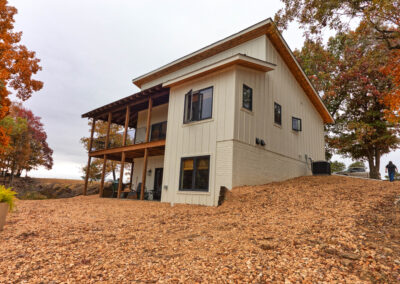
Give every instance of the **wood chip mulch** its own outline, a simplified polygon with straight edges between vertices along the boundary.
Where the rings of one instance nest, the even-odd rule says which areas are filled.
[[[137,282],[178,283],[223,282],[230,283],[247,282],[258,283],[273,282],[294,283],[298,281],[308,283],[322,282],[393,283],[400,281],[400,206],[394,203],[400,193],[400,184],[332,176],[328,177],[304,177],[267,185],[237,188],[228,193],[223,205],[215,208],[199,206],[181,205],[131,200],[102,199],[94,196],[52,200],[22,201],[17,202],[17,210],[8,216],[4,231],[0,232],[0,283],[82,283],[99,282],[128,283]]]

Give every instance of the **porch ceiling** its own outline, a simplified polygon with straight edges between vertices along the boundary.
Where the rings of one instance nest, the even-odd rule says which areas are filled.
[[[113,102],[95,109],[84,114],[82,114],[82,118],[94,118],[98,120],[108,121],[108,113],[111,112],[112,114],[112,118],[111,122],[116,124],[123,125],[125,124],[126,107],[130,106],[130,120],[129,127],[136,127],[137,120],[137,116],[139,111],[144,110],[148,108],[148,101],[151,96],[153,100],[153,106],[164,104],[169,102],[169,88],[164,87],[163,88],[161,84],[145,90],[144,90],[129,96]]]

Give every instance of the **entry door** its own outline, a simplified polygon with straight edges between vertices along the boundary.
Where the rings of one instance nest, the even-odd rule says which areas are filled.
[[[153,199],[156,200],[161,200],[162,179],[163,177],[163,168],[156,168],[155,171],[154,188],[154,194]]]

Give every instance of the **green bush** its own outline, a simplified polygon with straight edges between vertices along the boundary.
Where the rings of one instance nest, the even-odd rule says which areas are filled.
[[[5,188],[5,186],[1,185],[0,186],[0,203],[3,202],[7,203],[9,206],[9,211],[12,211],[15,205],[15,198],[16,192],[12,191],[11,188]]]
[[[41,193],[36,191],[31,191],[33,192],[28,192],[23,195],[17,197],[20,199],[23,200],[42,200],[47,199],[47,196],[42,194]]]

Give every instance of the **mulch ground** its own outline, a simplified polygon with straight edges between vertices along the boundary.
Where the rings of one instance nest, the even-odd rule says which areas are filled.
[[[234,283],[241,282],[263,283],[268,282],[341,282],[364,283],[375,282],[394,283],[400,281],[400,207],[394,203],[400,193],[400,184],[332,176],[328,177],[301,177],[284,182],[258,186],[237,188],[229,192],[223,205],[215,208],[198,206],[178,205],[132,200],[101,199],[95,196],[51,200],[19,201],[15,212],[9,215],[4,231],[0,233],[0,283],[42,283],[77,282],[84,283],[101,281],[118,283],[147,282],[171,283],[220,282]]]

